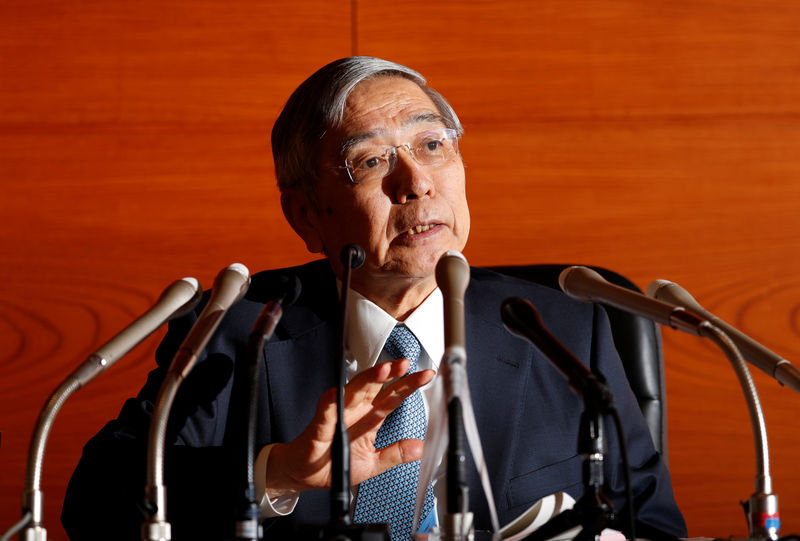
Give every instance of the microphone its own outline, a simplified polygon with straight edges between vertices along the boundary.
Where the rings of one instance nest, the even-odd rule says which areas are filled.
[[[769,470],[769,455],[766,428],[758,394],[736,343],[721,328],[680,306],[676,306],[609,283],[596,272],[585,267],[573,266],[562,271],[559,277],[559,284],[564,292],[576,299],[603,303],[653,320],[676,329],[710,339],[723,349],[735,370],[746,399],[755,441],[757,462],[756,489],[749,501],[747,514],[751,538],[777,539],[779,524],[776,495],[772,494]]]
[[[46,530],[41,527],[43,498],[40,488],[42,466],[46,443],[55,418],[66,400],[76,391],[87,384],[135,347],[167,321],[185,314],[192,310],[200,300],[201,290],[199,282],[194,278],[184,278],[174,282],[165,289],[154,305],[129,325],[94,352],[65,379],[49,398],[39,416],[29,450],[25,489],[23,495],[23,515],[30,511],[32,517],[24,537],[43,541],[46,537]]]
[[[665,280],[654,280],[646,289],[646,294],[650,297],[680,304],[707,319],[710,327],[720,335],[719,344],[724,344],[730,352],[729,356],[747,400],[755,442],[757,469],[754,492],[743,506],[747,516],[750,539],[765,539],[774,540],[779,538],[780,520],[778,508],[778,496],[772,492],[769,459],[769,451],[765,420],[756,388],[744,360],[748,360],[752,364],[794,390],[800,392],[800,373],[787,361],[756,342],[703,308],[689,293],[676,284]]]
[[[350,514],[351,485],[350,480],[350,450],[349,437],[344,419],[344,392],[346,380],[346,364],[350,354],[346,342],[346,332],[348,328],[347,306],[349,294],[351,270],[359,267],[365,262],[365,254],[363,248],[356,244],[347,244],[340,253],[340,259],[344,266],[343,268],[338,335],[338,345],[339,363],[334,365],[334,379],[337,383],[337,420],[331,448],[331,484],[329,504],[330,515],[328,524],[296,524],[293,538],[300,540],[346,539],[355,541],[364,540],[382,541],[390,539],[388,525],[383,523],[371,524],[353,524]]]
[[[249,270],[241,263],[234,263],[221,271],[215,278],[210,298],[176,353],[162,383],[155,401],[149,432],[147,455],[147,483],[145,491],[144,511],[149,515],[142,525],[142,540],[147,541],[167,541],[171,539],[171,526],[166,520],[166,488],[164,484],[164,450],[169,412],[180,385],[193,368],[200,354],[205,347],[227,311],[245,295],[250,283]]]
[[[340,261],[344,264],[346,269],[356,269],[361,267],[365,261],[365,251],[359,244],[349,244],[345,246],[340,254]]]
[[[501,303],[501,318],[506,327],[512,332],[526,339],[535,345],[562,373],[567,379],[570,387],[584,400],[588,400],[602,411],[607,411],[614,407],[614,399],[610,390],[600,378],[593,373],[546,328],[538,311],[529,301],[516,297],[509,297]]]
[[[335,372],[337,384],[337,424],[331,449],[331,469],[330,522],[332,527],[347,527],[351,525],[350,508],[350,456],[349,437],[344,418],[344,390],[346,382],[346,368],[349,352],[346,342],[347,324],[347,307],[349,295],[351,270],[359,267],[365,262],[365,253],[362,247],[356,244],[347,244],[340,253],[340,259],[344,266],[342,280],[342,286],[340,308],[340,326],[338,330],[339,364],[335,368]]]
[[[299,297],[302,289],[299,278],[295,276],[290,277],[285,275],[280,277],[280,285],[278,288],[281,293],[278,297],[267,302],[255,322],[249,336],[249,342],[254,342],[262,344],[270,339],[282,316],[282,309],[289,306],[293,305]]]
[[[445,356],[454,355],[462,356],[463,362],[466,362],[464,308],[464,296],[470,277],[470,270],[466,259],[460,252],[451,250],[446,252],[440,259],[435,270],[435,275],[437,284],[442,293],[444,302],[444,323],[445,345],[446,349]]]
[[[592,302],[599,302],[652,320],[675,329],[699,336],[705,336],[704,325],[707,321],[681,307],[648,297],[635,291],[610,283],[595,271],[583,266],[569,266],[560,273],[558,280],[560,288],[569,296],[574,299]]]
[[[461,401],[468,396],[466,390],[467,384],[464,297],[470,278],[470,270],[466,259],[459,251],[447,251],[440,257],[435,270],[435,278],[443,297],[444,331],[444,341],[445,349],[441,366],[448,412],[448,446],[446,479],[447,515],[444,529],[446,534],[454,535],[472,530],[472,517],[467,508],[468,502],[468,486],[466,472],[466,436],[464,426],[464,406]]]
[[[214,281],[210,299],[176,353],[169,368],[169,372],[179,374],[181,378],[185,378],[193,367],[199,355],[205,347],[228,309],[242,298],[248,289],[250,282],[249,271],[242,263],[233,263],[218,274]]]
[[[281,288],[282,292],[278,298],[267,302],[258,317],[249,336],[247,349],[249,390],[246,404],[242,403],[243,417],[247,419],[244,443],[245,473],[243,491],[238,495],[242,498],[236,511],[235,540],[257,541],[261,539],[258,503],[255,497],[254,469],[256,438],[257,408],[259,392],[260,358],[264,343],[270,339],[283,314],[283,308],[292,305],[299,297],[301,285],[297,276],[290,277],[285,275],[281,277]]]
[[[606,451],[604,426],[601,414],[606,413],[611,414],[617,424],[621,454],[623,458],[626,489],[629,507],[631,511],[630,522],[632,530],[635,519],[632,503],[626,445],[611,389],[606,384],[602,375],[593,373],[587,368],[546,328],[538,311],[529,301],[516,297],[509,297],[501,303],[501,317],[505,325],[510,331],[527,339],[541,351],[566,377],[571,388],[583,399],[584,409],[580,419],[578,443],[578,452],[584,456],[583,475],[584,493],[573,508],[550,520],[539,528],[542,539],[549,538],[574,526],[582,526],[580,538],[599,534],[603,527],[612,523],[615,518],[613,507],[610,501],[602,492],[604,481],[603,463]]]
[[[768,349],[740,331],[714,315],[702,307],[697,300],[678,284],[665,280],[658,279],[649,284],[646,289],[646,295],[649,297],[680,305],[704,318],[725,332],[737,346],[746,360],[761,370],[796,392],[800,393],[800,371],[793,366],[789,361]]]

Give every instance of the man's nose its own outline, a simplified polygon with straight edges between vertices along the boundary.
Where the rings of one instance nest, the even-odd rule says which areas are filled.
[[[411,150],[406,144],[397,148],[396,153],[396,165],[390,176],[395,184],[395,198],[397,202],[402,204],[408,201],[426,196],[431,197],[434,193],[434,182],[429,168],[417,162],[413,155]]]

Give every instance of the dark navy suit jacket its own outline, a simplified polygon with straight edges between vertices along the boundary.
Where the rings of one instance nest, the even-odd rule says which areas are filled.
[[[500,302],[509,295],[523,297],[535,304],[549,330],[588,366],[604,375],[613,390],[626,437],[639,520],[675,536],[686,536],[685,525],[673,497],[669,475],[653,445],[614,348],[604,310],[595,305],[573,301],[558,291],[473,267],[465,302],[469,386],[501,524],[510,522],[541,497],[563,490],[577,499],[583,492],[581,457],[577,452],[578,426],[583,404],[557,369],[534,347],[505,329],[500,318]],[[280,295],[280,276],[297,275],[303,290],[296,303],[286,309],[272,339],[265,345],[258,406],[258,446],[292,440],[310,423],[320,394],[335,385],[336,335],[339,308],[334,277],[326,260],[294,268],[255,274],[247,296],[230,310],[207,347],[205,355],[181,387],[170,415],[166,462],[167,514],[175,539],[223,539],[231,536],[233,521],[232,502],[238,501],[242,479],[246,346],[248,335],[265,302]],[[149,414],[168,364],[196,318],[196,314],[174,321],[156,356],[160,366],[152,372],[138,397],[127,401],[118,417],[88,443],[68,488],[61,519],[72,539],[108,538],[137,540],[142,516],[137,508],[145,482],[145,455]],[[304,492],[291,517],[267,520],[265,538],[290,539],[293,523],[327,522],[329,503],[327,491]],[[606,492],[619,512],[625,504],[623,477],[614,427],[606,421],[608,452],[605,469]],[[469,464],[470,505],[479,528],[490,529],[488,510],[474,466]]]

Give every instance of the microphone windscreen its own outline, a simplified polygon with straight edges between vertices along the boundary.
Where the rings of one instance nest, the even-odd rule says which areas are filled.
[[[353,243],[345,246],[340,253],[340,261],[346,266],[350,265],[350,268],[355,269],[359,268],[365,261],[365,251],[360,245]]]
[[[437,264],[435,271],[435,276],[437,284],[445,296],[452,296],[462,300],[470,278],[470,272],[469,265],[465,257],[458,251],[450,250],[441,256]]]
[[[668,280],[661,279],[657,279],[648,284],[645,292],[648,297],[672,303],[693,311],[711,320],[714,316],[705,310],[691,294],[677,284]]]

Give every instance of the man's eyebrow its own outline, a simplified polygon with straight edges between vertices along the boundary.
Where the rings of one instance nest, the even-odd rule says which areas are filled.
[[[387,131],[383,129],[376,129],[352,135],[343,140],[339,148],[339,155],[344,156],[353,148],[362,142],[370,139]],[[431,112],[423,112],[408,118],[402,125],[403,128],[423,123],[439,123],[445,126],[445,119],[441,115]]]
[[[362,142],[370,139],[385,131],[386,130],[369,130],[371,131],[364,132],[347,137],[342,142],[339,149],[339,155],[343,157],[353,148]]]

